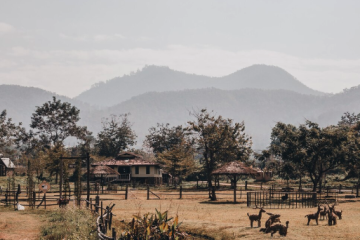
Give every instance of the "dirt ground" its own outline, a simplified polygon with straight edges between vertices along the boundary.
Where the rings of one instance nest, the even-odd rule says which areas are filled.
[[[130,194],[130,200],[120,200],[116,201],[112,200],[104,201],[107,203],[115,203],[114,212],[118,220],[130,221],[133,215],[138,213],[155,212],[155,208],[162,211],[169,210],[169,216],[174,216],[178,213],[179,221],[183,221],[183,228],[189,230],[218,239],[238,239],[242,238],[251,239],[258,239],[271,238],[270,234],[265,234],[259,231],[256,223],[254,223],[255,228],[251,228],[247,213],[254,214],[259,212],[259,210],[246,207],[245,198],[240,199],[240,204],[234,204],[227,200],[216,202],[210,202],[206,199],[192,199],[187,196],[183,199],[158,199],[146,200],[145,192],[135,191]],[[282,215],[280,218],[284,226],[286,221],[290,221],[287,239],[360,239],[360,202],[350,202],[342,203],[340,202],[336,209],[343,210],[343,219],[338,221],[337,226],[328,226],[327,220],[320,220],[318,226],[314,221],[307,226],[307,219],[305,215],[316,212],[317,208],[291,209],[265,209],[269,212]],[[268,215],[263,214],[262,227],[263,227]],[[274,238],[280,237],[277,233]]]
[[[39,210],[35,211],[27,210],[29,211],[15,211],[12,209],[0,208],[0,239],[13,240],[26,240],[39,239],[41,226],[46,223],[46,219],[43,215],[43,211]]]
[[[182,199],[178,199],[178,195],[166,195],[158,194],[161,199],[157,199],[154,195],[151,195],[151,200],[146,200],[146,190],[129,191],[129,199],[124,201],[124,196],[106,195],[99,196],[104,201],[104,207],[112,202],[116,204],[113,211],[115,223],[120,221],[129,222],[135,214],[151,213],[155,213],[155,208],[161,211],[169,210],[169,216],[179,216],[179,221],[183,222],[182,229],[188,231],[218,239],[262,239],[271,238],[270,234],[265,234],[259,231],[258,227],[251,228],[247,213],[254,214],[259,210],[246,207],[245,196],[239,199],[240,203],[234,205],[231,201],[231,191],[227,197],[220,198],[218,202],[209,202],[205,195],[201,196],[192,196],[184,194]],[[306,226],[307,220],[304,215],[316,212],[316,208],[294,209],[264,209],[269,212],[279,214],[283,225],[286,221],[290,221],[288,233],[286,239],[360,239],[360,202],[340,202],[336,209],[343,210],[343,219],[338,221],[337,226],[328,226],[326,221],[319,221],[319,226],[311,221],[310,226]],[[10,209],[6,210],[0,208],[0,239],[39,239],[40,230],[42,225],[46,224],[46,218],[44,210],[35,210],[15,211]],[[262,227],[264,225],[268,215],[263,214]],[[47,212],[58,208],[58,206],[47,207]],[[277,233],[274,238],[281,237]],[[258,226],[255,222],[253,226]]]

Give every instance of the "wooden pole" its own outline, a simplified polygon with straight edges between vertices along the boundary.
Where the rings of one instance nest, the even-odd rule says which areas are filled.
[[[63,158],[61,154],[60,159],[60,177],[59,188],[60,194],[59,192],[60,198],[61,200],[62,196],[62,192],[63,178]]]
[[[249,190],[247,188],[247,183],[249,182],[245,181],[245,191]]]
[[[147,185],[147,200],[149,200],[149,193],[150,189],[149,191],[149,185]]]
[[[356,197],[359,197],[359,184],[357,184],[356,193]]]
[[[88,152],[86,157],[87,157],[86,161],[87,159],[87,207],[89,207],[90,193],[90,156]]]
[[[46,210],[46,193],[44,193],[44,206]]]
[[[180,199],[182,199],[182,185],[180,185]]]
[[[236,194],[237,182],[237,178],[235,174],[234,177],[234,203],[236,203]]]
[[[129,199],[128,198],[128,184],[126,185],[125,196],[125,200]]]

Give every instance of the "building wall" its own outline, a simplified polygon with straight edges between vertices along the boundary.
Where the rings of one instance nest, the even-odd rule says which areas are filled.
[[[132,166],[131,169],[131,176],[132,178],[141,177],[162,177],[161,173],[160,172],[160,168],[156,166],[149,166],[150,168],[150,174],[146,174],[146,166],[138,166],[139,168],[139,174],[136,174],[135,172],[136,166]]]

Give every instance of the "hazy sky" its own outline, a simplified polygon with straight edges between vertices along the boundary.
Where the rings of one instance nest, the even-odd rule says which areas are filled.
[[[0,84],[15,84],[38,87],[72,97],[89,88],[92,84],[126,74],[141,68],[145,65],[161,65],[182,71],[211,76],[223,76],[253,64],[264,64],[275,65],[285,69],[308,86],[321,91],[336,92],[360,84],[360,1],[321,1],[255,0],[213,1],[209,0],[185,1],[155,1],[144,0],[140,1],[100,1],[84,0],[70,1],[2,0],[0,4]]]

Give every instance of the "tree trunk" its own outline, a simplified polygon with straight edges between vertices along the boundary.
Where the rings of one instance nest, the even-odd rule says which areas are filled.
[[[56,171],[56,173],[55,184],[58,184],[58,171]]]

